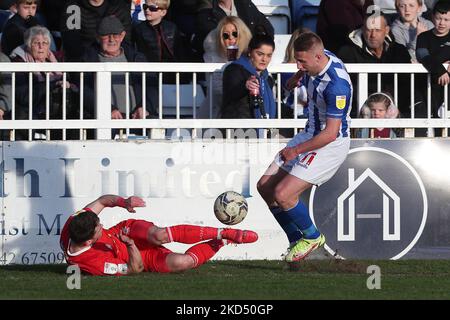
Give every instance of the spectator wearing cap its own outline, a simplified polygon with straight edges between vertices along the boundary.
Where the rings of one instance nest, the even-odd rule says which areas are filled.
[[[117,16],[112,15],[103,18],[100,23],[97,30],[97,42],[89,47],[83,56],[82,61],[87,62],[145,62],[145,56],[123,41],[126,36],[125,28]],[[126,97],[125,74],[115,73],[112,76],[112,110],[111,115],[113,119],[122,119],[126,111]],[[131,82],[129,93],[129,99],[132,108],[137,104],[141,105],[141,92],[140,77],[136,74],[132,74],[130,78]],[[131,115],[132,118],[142,115],[142,110],[135,109]],[[86,87],[93,88],[93,78],[88,78]],[[91,100],[91,105],[93,105],[93,92],[89,91],[87,95]]]
[[[97,28],[102,18],[107,16],[114,15],[121,21],[126,32],[124,41],[131,44],[131,26],[130,5],[128,1],[120,0],[68,0],[65,5],[63,10],[63,14],[61,22],[61,33],[64,53],[66,61],[80,61],[86,48],[96,42],[97,34],[96,35]]]

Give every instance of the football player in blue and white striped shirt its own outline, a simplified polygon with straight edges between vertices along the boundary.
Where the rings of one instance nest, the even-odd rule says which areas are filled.
[[[291,87],[303,85],[307,88],[308,97],[307,106],[307,115],[308,119],[305,129],[290,140],[285,148],[278,153],[273,162],[258,182],[258,190],[290,241],[290,248],[285,257],[287,262],[299,261],[325,243],[325,238],[314,225],[309,215],[308,208],[299,201],[300,195],[314,185],[319,185],[329,180],[336,172],[346,158],[349,151],[350,143],[349,123],[353,89],[350,78],[342,61],[332,53],[324,49],[323,43],[319,36],[311,32],[300,35],[294,44],[295,56],[299,71],[287,82]]]

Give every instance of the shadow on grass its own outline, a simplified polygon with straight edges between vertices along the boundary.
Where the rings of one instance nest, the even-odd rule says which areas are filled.
[[[3,271],[27,272],[42,272],[59,274],[61,275],[66,274],[67,264],[57,264],[51,265],[47,264],[47,265],[42,264],[40,265],[14,265],[0,266],[0,272]]]
[[[271,261],[270,264],[263,260],[250,260],[246,261],[234,260],[217,260],[209,262],[209,264],[221,267],[229,267],[242,269],[253,270],[269,270],[274,271],[281,270],[285,267],[285,263],[282,261],[277,262],[276,265],[273,265],[274,261]]]
[[[367,261],[352,261],[331,259],[329,260],[308,260],[299,262],[289,263],[289,264],[283,261],[279,261],[274,265],[274,261],[269,261],[271,262],[261,260],[255,261],[214,261],[213,263],[217,266],[230,267],[251,270],[286,271],[290,272],[311,273],[345,273],[360,274],[365,273],[369,264]]]

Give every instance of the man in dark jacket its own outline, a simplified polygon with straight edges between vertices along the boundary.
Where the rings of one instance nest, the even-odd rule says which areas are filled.
[[[369,6],[374,4],[372,0],[366,0],[362,2],[361,0],[321,0],[317,21],[317,33],[321,38],[326,49],[332,52],[337,52],[344,45],[349,43],[349,39],[348,36],[350,32],[361,27]]]
[[[210,31],[217,27],[218,24],[221,19],[228,15],[233,15],[237,16],[243,20],[254,36],[256,33],[264,33],[273,36],[274,34],[274,29],[269,20],[257,8],[252,2],[251,0],[212,0],[212,8],[207,8],[199,11],[196,20],[196,33],[193,42],[193,47],[201,57],[203,54],[203,42]]]
[[[97,31],[98,35],[98,42],[87,48],[83,56],[82,61],[87,62],[145,62],[145,58],[143,54],[137,51],[132,47],[123,42],[126,32],[122,23],[116,16],[107,16],[101,20]],[[123,115],[126,111],[126,95],[125,78],[124,74],[113,73],[112,78],[112,110],[111,114],[113,119],[122,119]],[[133,109],[136,105],[141,105],[142,101],[142,89],[140,81],[140,74],[132,73],[130,77],[129,100],[131,105],[129,111]],[[94,94],[90,89],[95,87],[93,78],[88,75],[85,87],[87,91],[86,97],[92,101],[86,101],[86,105],[94,105]]]
[[[107,16],[113,15],[117,16],[125,28],[126,34],[124,41],[131,44],[131,24],[130,5],[127,1],[121,0],[68,0],[63,10],[61,25],[61,32],[63,45],[66,61],[79,61],[85,49],[96,41],[96,30],[101,19]]]
[[[369,16],[365,18],[363,25],[360,29],[354,30],[349,36],[352,43],[341,48],[337,56],[346,63],[410,63],[411,59],[406,47],[395,42],[389,35],[390,29],[385,16],[382,14],[378,16]],[[400,111],[403,115],[408,115],[410,108],[410,100],[409,75],[400,74],[398,78],[399,96],[398,106]],[[394,80],[393,75],[389,74],[382,75],[382,91],[387,92],[394,96]],[[376,74],[371,74],[368,81],[369,93],[377,92],[377,87]],[[356,117],[359,109],[355,104],[352,110],[352,116]],[[354,73],[352,79],[353,84],[358,83]],[[416,101],[420,100],[416,94]],[[352,100],[357,103],[357,99]]]

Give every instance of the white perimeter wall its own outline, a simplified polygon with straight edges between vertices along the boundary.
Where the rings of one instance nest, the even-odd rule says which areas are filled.
[[[64,142],[23,142],[3,143],[0,168],[3,184],[0,189],[2,204],[0,231],[1,241],[0,264],[16,263],[23,264],[56,262],[62,258],[58,233],[62,228],[68,216],[104,193],[119,194],[124,197],[134,195],[143,197],[147,204],[147,208],[138,208],[134,215],[120,208],[106,209],[100,214],[101,222],[107,228],[127,218],[147,219],[160,226],[183,224],[224,227],[214,216],[213,205],[215,199],[222,191],[233,190],[245,194],[249,205],[249,212],[245,220],[235,227],[255,230],[261,236],[257,243],[235,246],[228,246],[220,251],[215,259],[280,259],[280,254],[287,248],[287,239],[256,190],[256,183],[275,155],[284,145],[279,143],[237,142],[127,142],[68,141]],[[185,252],[187,245],[171,244],[167,246],[176,251]]]

